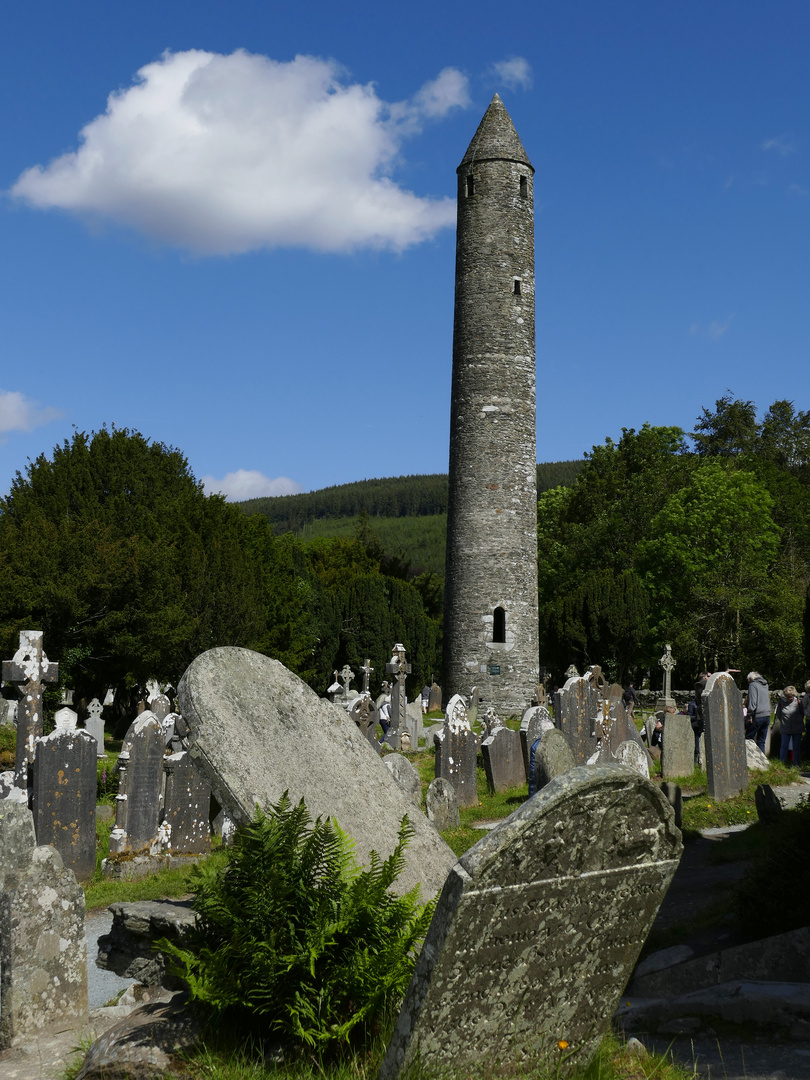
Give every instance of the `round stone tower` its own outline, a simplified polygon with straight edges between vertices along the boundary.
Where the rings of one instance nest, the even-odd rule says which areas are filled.
[[[458,206],[449,475],[449,496],[444,631],[444,698],[479,687],[482,706],[493,705],[501,714],[518,714],[528,703],[537,678],[538,645],[534,235],[533,208],[533,168],[501,99],[495,94],[458,169]]]

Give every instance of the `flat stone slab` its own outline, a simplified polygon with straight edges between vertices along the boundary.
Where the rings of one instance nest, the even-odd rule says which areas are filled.
[[[221,647],[202,654],[187,669],[177,690],[180,710],[191,730],[190,753],[208,780],[216,799],[238,825],[252,819],[256,803],[264,809],[278,802],[286,789],[293,804],[303,798],[312,816],[333,816],[355,843],[357,859],[367,865],[372,849],[386,859],[396,846],[399,823],[406,813],[416,830],[405,854],[405,866],[395,886],[404,891],[421,884],[424,900],[439,892],[456,858],[434,828],[416,808],[344,710],[324,700],[278,661],[243,648]]]
[[[578,767],[557,778],[474,845],[453,868],[444,887],[380,1072],[380,1080],[410,1075],[417,1068],[427,1074],[523,1073],[526,1060],[556,1076],[586,1066],[598,1047],[680,858],[682,843],[669,804],[653,784],[623,767]],[[563,1057],[558,1041],[568,1043]]]

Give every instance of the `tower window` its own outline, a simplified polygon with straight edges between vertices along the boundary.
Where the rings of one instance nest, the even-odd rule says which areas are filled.
[[[493,616],[493,643],[505,643],[505,612],[503,608],[499,606],[494,609]]]
[[[521,295],[521,279],[515,277],[513,284],[513,294],[519,296]]]
[[[471,198],[474,194],[474,178],[472,174],[466,176],[466,196]]]
[[[528,198],[528,179],[526,175],[521,175],[519,181],[520,191],[520,195],[523,199]]]

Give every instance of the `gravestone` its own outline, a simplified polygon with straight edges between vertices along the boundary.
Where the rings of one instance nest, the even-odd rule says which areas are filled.
[[[417,697],[415,701],[407,703],[404,728],[400,735],[400,750],[410,749],[415,752],[418,748],[419,741],[423,736],[423,721],[421,707],[421,699]],[[409,745],[407,748],[404,744],[402,732],[407,732]]]
[[[406,679],[407,674],[411,673],[412,667],[405,659],[405,648],[400,642],[394,646],[391,659],[386,665],[386,673],[395,677],[391,690],[391,711],[389,731],[384,740],[386,744],[397,750],[402,749],[402,734],[408,731],[408,740],[410,747],[415,750],[414,733],[408,724],[407,711]]]
[[[21,695],[16,712],[17,726],[15,764],[15,785],[25,791],[30,787],[30,773],[34,761],[36,740],[43,735],[43,685],[58,682],[58,663],[49,662],[43,651],[43,631],[20,631],[18,649],[11,661],[2,661],[2,680],[16,685]]]
[[[526,782],[526,773],[522,753],[520,733],[505,726],[499,726],[481,745],[482,754],[488,787],[491,793],[499,793],[517,787],[522,787]]]
[[[363,674],[363,683],[362,692],[368,696],[370,693],[370,676],[375,670],[371,665],[370,658],[366,658],[360,669]]]
[[[555,724],[565,735],[576,764],[585,764],[596,750],[596,740],[594,734],[594,719],[597,713],[598,703],[596,688],[592,680],[576,676],[568,679],[563,688],[555,694]]]
[[[572,678],[580,678],[576,665],[571,664],[563,675],[566,681]]]
[[[448,703],[442,733],[434,737],[436,748],[435,775],[442,777],[450,782],[455,791],[459,807],[477,805],[477,740],[469,725],[464,700],[460,695],[454,695]]]
[[[163,807],[160,813],[160,826],[161,850],[176,855],[192,855],[205,854],[210,851],[210,838],[209,815],[211,799],[210,786],[197,765],[191,758],[188,751],[179,751],[164,758],[165,785]]]
[[[527,782],[531,779],[530,764],[530,752],[533,745],[545,730],[550,730],[554,725],[547,708],[541,705],[530,707],[525,713],[521,721],[520,732],[521,749],[524,763],[525,775]]]
[[[568,743],[564,735],[558,729],[554,728],[543,733],[538,746],[535,747],[534,764],[534,781],[533,788],[535,794],[541,791],[554,779],[571,771],[576,765]]]
[[[16,723],[17,701],[0,698],[0,727],[7,726],[14,726]]]
[[[310,814],[335,817],[343,830],[355,840],[357,859],[367,865],[372,849],[386,859],[397,844],[400,820],[407,813],[416,831],[405,853],[405,866],[396,886],[404,892],[420,882],[426,899],[438,892],[455,857],[423,815],[414,813],[412,804],[345,712],[320,698],[300,679],[275,660],[243,648],[220,647],[199,655],[185,672],[178,688],[179,709],[191,729],[190,753],[210,783],[215,799],[239,825],[251,821],[256,803],[264,810],[278,803],[286,789],[294,805],[304,798]]]
[[[468,710],[468,718],[471,728],[477,723],[480,703],[480,692],[477,686],[472,688]]]
[[[103,707],[98,698],[93,698],[87,706],[88,715],[85,721],[85,730],[95,739],[97,746],[97,757],[102,758],[106,756],[104,745],[104,722],[102,718]]]
[[[661,758],[661,774],[664,779],[690,776],[694,770],[695,739],[689,715],[668,712],[665,717]]]
[[[381,748],[377,738],[377,727],[379,720],[378,711],[373,701],[368,693],[363,693],[356,698],[350,710],[350,716],[357,726],[359,731],[374,749],[377,754],[381,753]]]
[[[731,675],[726,672],[716,672],[709,677],[702,695],[706,748],[706,766],[709,796],[718,802],[732,797],[748,785],[748,771],[746,761],[744,724],[742,696]]]
[[[159,694],[150,701],[149,708],[153,715],[161,722],[167,718],[172,713],[171,700],[164,694]]]
[[[383,757],[383,762],[399,785],[416,807],[421,808],[422,795],[421,780],[418,772],[413,764],[401,754],[391,753]]]
[[[450,872],[423,947],[379,1075],[381,1080],[393,1080],[417,1068],[426,1075],[524,1075],[527,1068],[559,1077],[586,1067],[596,1053],[680,858],[683,845],[668,802],[651,782],[613,765],[578,768],[552,782],[472,847]]]
[[[442,709],[442,693],[441,689],[435,681],[433,681],[430,690],[428,712],[439,711]]]
[[[665,647],[665,652],[659,660],[659,665],[663,668],[664,674],[664,684],[662,696],[657,699],[656,704],[656,710],[664,709],[669,706],[675,706],[676,702],[672,696],[671,685],[671,673],[677,663],[672,656],[671,647],[668,643]]]
[[[439,832],[460,828],[460,817],[458,803],[453,786],[445,779],[441,777],[435,777],[429,785],[426,794],[426,816]]]
[[[768,757],[758,747],[753,739],[745,739],[746,763],[749,771],[767,771],[769,767]]]
[[[627,740],[618,746],[615,756],[616,762],[630,768],[645,778],[649,779],[649,759],[644,749],[633,740]]]
[[[354,678],[354,673],[351,667],[346,663],[339,673],[339,677],[342,683],[342,702],[346,708],[352,694],[350,688]]]
[[[65,867],[73,872],[78,880],[88,880],[95,871],[96,845],[97,743],[87,731],[76,729],[77,714],[68,708],[56,713],[56,731],[37,741],[33,771],[32,806],[36,838],[39,845],[50,845],[58,851]]]
[[[3,961],[0,982],[0,1049],[31,1036],[52,1025],[77,1026],[86,1018],[88,1006],[84,895],[72,872],[64,867],[59,853],[52,846],[35,846],[33,820],[23,795],[23,801],[7,800],[0,802],[0,955]]]
[[[673,809],[675,825],[680,829],[682,825],[682,808],[683,804],[682,791],[679,785],[671,782],[663,782],[660,786],[663,795],[666,797]]]
[[[165,742],[162,725],[150,711],[146,710],[139,715],[127,731],[118,760],[119,780],[119,792],[116,798],[116,823],[110,835],[110,854],[135,853],[148,853],[157,841],[160,798],[163,781],[163,765]]]

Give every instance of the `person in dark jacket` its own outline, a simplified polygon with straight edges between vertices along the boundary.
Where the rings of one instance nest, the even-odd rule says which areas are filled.
[[[760,673],[753,671],[747,675],[748,687],[748,699],[745,737],[756,741],[756,745],[764,752],[767,733],[771,717],[771,711],[768,685]]]
[[[694,711],[690,715],[691,723],[695,736],[694,763],[698,764],[699,756],[700,739],[705,729],[705,723],[703,713],[702,694],[708,680],[709,676],[706,671],[701,671],[695,685]]]
[[[776,707],[776,716],[781,722],[781,735],[780,758],[782,762],[786,764],[788,751],[792,750],[792,762],[795,767],[799,767],[801,751],[801,741],[804,728],[804,712],[795,686],[790,685],[785,687]]]
[[[628,718],[632,720],[634,716],[635,707],[638,703],[638,699],[632,681],[627,686],[623,693],[622,698]]]

